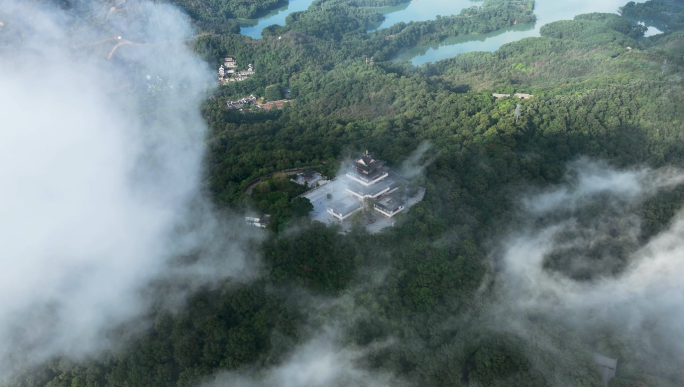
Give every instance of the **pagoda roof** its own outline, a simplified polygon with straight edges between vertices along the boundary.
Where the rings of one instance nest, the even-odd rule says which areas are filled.
[[[366,187],[354,181],[350,181],[347,186],[347,189],[352,191],[362,196],[375,196],[380,192],[388,188],[391,190],[398,187],[398,183],[393,180],[389,179],[385,179],[375,184]]]
[[[348,173],[349,173],[353,176],[365,181],[371,181],[375,179],[377,177],[385,173],[389,172],[389,168],[387,167],[381,167],[367,174],[361,173],[357,170],[353,168],[349,168]]]
[[[352,163],[353,166],[365,172],[369,173],[373,171],[378,168],[382,167],[386,162],[382,160],[377,159],[374,154],[370,153],[367,150],[366,153],[362,155],[359,159],[354,160]]]

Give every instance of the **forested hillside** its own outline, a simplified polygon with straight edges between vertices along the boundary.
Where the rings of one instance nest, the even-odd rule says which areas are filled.
[[[630,17],[638,17],[662,22],[670,32],[684,28],[684,15],[681,13],[684,8],[684,4],[678,1],[658,0],[655,0],[642,3],[637,3],[631,1],[621,8],[622,15]]]
[[[233,18],[255,18],[267,11],[287,4],[287,0],[206,0],[202,1],[184,0],[172,0],[171,2],[179,5],[185,9],[191,17],[202,22],[208,22],[218,24],[224,23]]]
[[[57,358],[24,373],[7,387],[52,386],[79,387],[196,386],[226,371],[262,375],[288,361],[294,350],[334,324],[343,347],[360,353],[353,364],[371,375],[392,375],[392,382],[380,385],[439,386],[602,386],[591,355],[595,349],[620,360],[620,371],[610,387],[684,386],[683,359],[675,352],[665,354],[607,325],[595,330],[579,329],[569,322],[540,314],[522,316],[533,338],[494,324],[499,294],[495,286],[496,265],[490,260],[496,241],[516,221],[517,199],[524,190],[540,190],[563,182],[568,163],[583,157],[600,159],[617,168],[684,166],[684,83],[684,32],[680,31],[681,1],[652,0],[623,7],[623,14],[665,18],[668,33],[643,40],[645,27],[614,14],[589,14],[543,26],[540,36],[507,44],[494,52],[472,52],[420,67],[389,61],[400,49],[457,35],[488,32],[535,20],[532,1],[494,0],[437,20],[396,25],[384,30],[366,33],[366,26],[383,18],[367,6],[395,4],[387,1],[317,1],[306,11],[290,15],[285,26],[268,27],[260,41],[228,31],[198,37],[193,48],[214,68],[226,54],[235,56],[240,64],[254,63],[257,73],[249,80],[218,87],[201,106],[209,128],[203,185],[218,209],[229,211],[261,210],[275,215],[258,253],[263,265],[259,279],[247,284],[226,282],[193,295],[183,311],[150,310],[151,327],[132,336],[100,360]],[[251,197],[244,188],[260,175],[309,165],[332,177],[347,153],[367,149],[396,167],[424,142],[429,144],[434,160],[425,170],[426,199],[397,220],[396,226],[374,235],[356,226],[349,233],[306,219],[307,203],[290,200],[300,192],[280,176],[270,179]],[[629,207],[640,218],[638,242],[611,241],[605,249],[619,250],[616,274],[628,265],[625,257],[666,228],[684,204],[684,187],[679,187]],[[194,19],[219,24],[227,18],[252,17],[276,2],[179,1]],[[222,107],[221,101],[251,94],[261,95],[272,85],[291,88],[293,102],[282,110],[245,114]],[[530,93],[532,99],[494,98],[492,93]],[[567,269],[565,258],[559,256],[548,265],[559,273]],[[592,211],[577,214],[578,221],[592,222]],[[375,385],[367,381],[340,385]]]

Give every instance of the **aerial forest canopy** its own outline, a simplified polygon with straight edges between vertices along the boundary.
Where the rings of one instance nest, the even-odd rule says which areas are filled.
[[[641,3],[636,3],[632,0],[620,9],[623,16],[641,18],[647,20],[653,20],[662,22],[666,27],[669,32],[680,30],[684,27],[684,15],[682,12],[684,5],[681,1],[653,0]]]
[[[283,4],[279,1],[171,0],[186,10],[200,30],[191,47],[213,70],[228,56],[235,57],[241,70],[252,62],[257,72],[249,79],[212,88],[200,108],[208,127],[202,186],[219,212],[242,214],[255,211],[272,215],[254,259],[262,262],[257,279],[244,283],[227,281],[193,292],[181,310],[151,309],[145,330],[119,328],[120,345],[95,359],[58,357],[21,372],[4,387],[100,387],[234,385],[267,385],[271,374],[300,359],[298,350],[332,334],[336,353],[352,353],[338,367],[353,367],[348,380],[332,380],[329,385],[466,386],[602,386],[591,352],[596,351],[619,360],[619,371],[611,387],[684,386],[683,354],[658,328],[657,318],[631,330],[592,314],[592,328],[541,310],[511,311],[505,301],[516,291],[499,278],[504,265],[499,255],[512,229],[538,229],[570,218],[576,227],[559,237],[562,242],[582,236],[578,229],[611,223],[605,240],[545,255],[542,269],[579,284],[595,284],[627,272],[634,254],[670,227],[684,203],[684,186],[676,185],[630,201],[601,195],[592,206],[567,208],[542,216],[526,208],[524,199],[577,181],[583,168],[684,168],[684,21],[683,1],[651,0],[622,7],[622,15],[666,22],[666,33],[644,39],[645,26],[616,14],[592,13],[543,25],[539,37],[524,38],[491,52],[471,52],[419,67],[391,61],[400,50],[461,35],[481,34],[536,21],[533,0],[486,0],[459,13],[424,22],[401,23],[370,33],[367,25],[384,20],[374,7],[398,4],[391,0],[315,0],[307,10],[290,14],[285,25],[266,27],[260,40],[241,35],[234,18],[251,18]],[[430,144],[421,183],[426,187],[426,198],[397,219],[395,226],[374,234],[355,226],[348,232],[306,218],[312,203],[298,197],[305,189],[291,182],[288,170],[307,167],[333,178],[346,157],[368,149],[398,168],[422,144]],[[225,101],[267,93],[275,98],[288,87],[292,100],[282,108],[245,114],[225,107]],[[573,264],[578,254],[596,270]],[[532,94],[531,99],[517,99],[515,93]]]
[[[257,17],[270,10],[288,4],[287,0],[206,0],[202,1],[182,0],[172,0],[173,3],[177,4],[186,9],[190,16],[197,20],[204,21],[224,22],[228,19],[240,18],[245,19],[249,19]]]

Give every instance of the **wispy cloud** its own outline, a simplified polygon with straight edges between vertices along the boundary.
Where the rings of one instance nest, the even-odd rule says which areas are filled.
[[[108,15],[109,3],[77,3],[68,11],[42,3],[19,3],[4,1],[0,53],[0,246],[0,364],[11,367],[10,356],[21,365],[39,361],[56,354],[78,356],[93,353],[109,345],[106,339],[109,329],[140,316],[153,300],[142,293],[152,281],[174,285],[170,290],[184,291],[228,277],[246,278],[252,253],[244,242],[249,237],[228,220],[216,217],[198,190],[206,129],[198,108],[211,74],[203,61],[190,51],[185,39],[191,38],[192,29],[179,10],[159,3],[129,1],[118,6],[126,8],[116,17]],[[122,39],[136,43],[112,51]],[[183,293],[168,292],[164,297],[180,299]]]
[[[406,179],[411,180],[424,177],[426,168],[437,159],[438,153],[430,141],[422,141],[419,145],[403,162],[398,172]]]
[[[684,281],[684,214],[678,214],[667,229],[644,244],[641,237],[642,221],[635,210],[646,200],[655,198],[657,194],[684,182],[684,173],[674,168],[617,170],[604,163],[582,160],[570,165],[566,183],[544,192],[533,194],[522,199],[519,220],[492,255],[500,270],[497,279],[500,301],[493,309],[493,315],[507,316],[508,325],[499,327],[526,335],[525,320],[518,317],[528,314],[539,314],[558,318],[584,331],[610,326],[617,332],[622,332],[629,341],[641,345],[644,352],[655,336],[666,337],[680,344],[684,338],[684,329],[680,323],[684,317]],[[684,346],[679,345],[677,356],[684,358]]]
[[[353,290],[336,298],[317,297],[304,293],[298,293],[297,297],[309,313],[307,324],[300,328],[299,335],[303,338],[302,343],[294,347],[284,359],[275,366],[263,369],[258,372],[224,372],[209,378],[201,387],[215,387],[228,385],[243,387],[264,387],[271,386],[298,387],[302,386],[319,387],[335,386],[398,387],[411,385],[404,380],[398,378],[390,372],[374,369],[367,364],[368,356],[394,344],[392,339],[375,341],[365,346],[356,345],[350,337],[356,323],[370,315],[370,311],[354,303]]]

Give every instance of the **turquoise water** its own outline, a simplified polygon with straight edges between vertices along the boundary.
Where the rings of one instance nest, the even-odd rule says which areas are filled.
[[[288,5],[275,9],[259,19],[240,19],[239,22],[241,26],[241,34],[257,39],[261,39],[261,33],[264,28],[274,24],[285,25],[285,18],[291,13],[306,10],[313,1],[314,0],[290,0]]]
[[[375,10],[385,15],[385,20],[378,25],[371,26],[371,30],[379,29],[388,27],[400,22],[421,21],[433,20],[439,15],[445,16],[459,13],[462,9],[482,4],[483,0],[415,0],[391,7],[380,7]],[[285,25],[285,19],[291,13],[308,9],[313,0],[290,0],[288,5],[276,9],[257,19],[240,19],[241,33],[256,39],[260,39],[262,30],[266,27],[274,24]]]
[[[662,33],[667,28],[661,23],[656,21],[646,20],[635,20],[631,18],[630,19],[637,22],[642,25],[646,26],[648,29],[645,33],[645,37],[647,37],[655,35]]]
[[[445,16],[459,14],[465,8],[482,5],[483,0],[478,1],[468,0],[414,0],[397,6],[391,7],[377,8],[377,11],[385,15],[385,20],[378,26],[372,29],[380,29],[389,27],[399,22],[422,21],[434,20],[438,15]]]
[[[663,32],[656,27],[652,26],[647,26],[648,30],[645,33],[645,37],[647,37],[655,35],[662,33]]]
[[[538,20],[534,25],[517,26],[504,32],[500,31],[488,34],[478,35],[470,35],[447,39],[439,44],[421,46],[412,48],[400,53],[395,60],[401,61],[410,60],[415,66],[452,57],[459,54],[472,51],[496,51],[501,45],[519,40],[523,38],[539,36],[539,30],[543,25],[554,21],[571,19],[579,14],[595,12],[618,13],[618,8],[626,4],[628,0],[578,0],[570,1],[548,0],[536,0],[535,11]],[[438,7],[440,3],[444,4],[445,0],[417,0],[423,2],[422,4]],[[646,24],[649,28],[648,34],[661,33],[657,27]]]
[[[408,60],[417,65],[440,60],[471,51],[496,51],[501,45],[529,37],[539,36],[539,30],[543,25],[554,21],[572,19],[578,14],[596,12],[618,13],[618,8],[626,4],[628,0],[574,0],[570,1],[550,0],[536,0],[535,12],[537,19],[536,24],[518,25],[508,29],[480,35],[467,35],[450,38],[436,44],[415,47],[401,52],[395,60],[402,61]],[[445,16],[459,13],[464,8],[481,5],[483,1],[465,0],[414,0],[397,6],[377,8],[378,11],[384,14],[386,19],[378,25],[370,26],[372,30],[385,28],[400,22],[423,21],[435,19],[438,15]],[[287,15],[293,12],[306,10],[313,0],[290,0],[289,4],[273,11],[258,19],[241,20],[242,34],[261,39],[261,32],[265,27],[275,24],[284,25]],[[647,36],[661,33],[663,27],[648,21],[641,22],[648,27]]]
[[[473,51],[487,51],[492,52],[497,50],[501,45],[527,37],[539,36],[534,24],[529,24],[525,25],[520,25],[486,34],[472,35],[466,35],[448,38],[439,43],[428,45],[417,46],[406,50],[400,53],[395,59],[395,61],[410,61],[416,65],[421,65],[425,63],[432,62],[452,57],[456,55]]]

